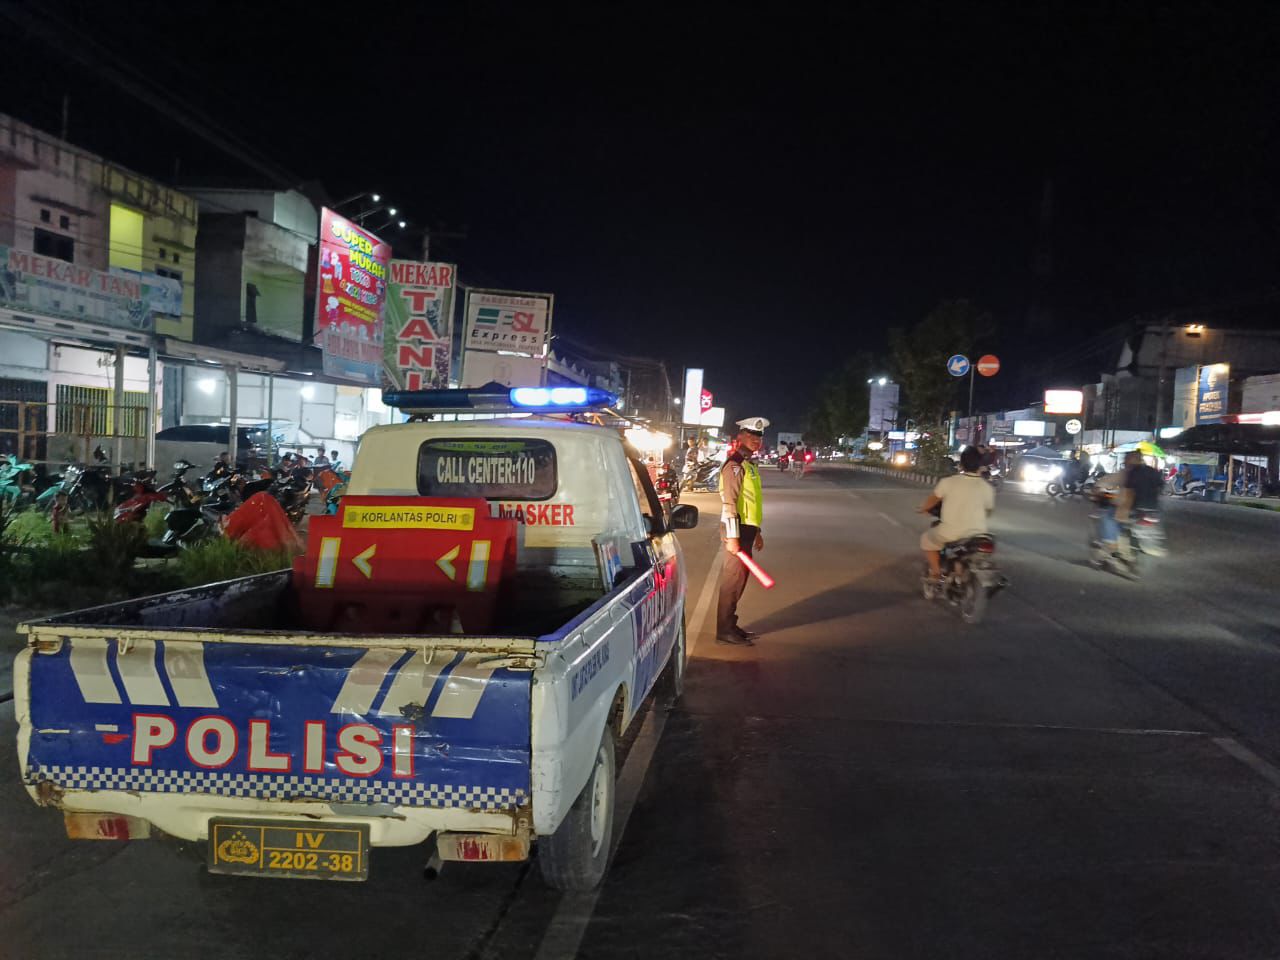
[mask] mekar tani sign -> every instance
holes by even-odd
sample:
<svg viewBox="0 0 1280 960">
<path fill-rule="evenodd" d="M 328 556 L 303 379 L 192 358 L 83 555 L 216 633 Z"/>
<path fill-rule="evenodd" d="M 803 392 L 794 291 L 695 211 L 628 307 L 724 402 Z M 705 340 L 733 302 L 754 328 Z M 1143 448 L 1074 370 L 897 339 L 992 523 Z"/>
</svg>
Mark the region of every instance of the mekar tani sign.
<svg viewBox="0 0 1280 960">
<path fill-rule="evenodd" d="M 452 298 L 456 268 L 453 264 L 404 261 L 391 261 L 391 296 L 388 308 L 388 321 L 395 323 L 393 345 L 395 358 L 387 357 L 395 385 L 407 390 L 434 389 L 448 387 L 452 346 Z"/>
</svg>

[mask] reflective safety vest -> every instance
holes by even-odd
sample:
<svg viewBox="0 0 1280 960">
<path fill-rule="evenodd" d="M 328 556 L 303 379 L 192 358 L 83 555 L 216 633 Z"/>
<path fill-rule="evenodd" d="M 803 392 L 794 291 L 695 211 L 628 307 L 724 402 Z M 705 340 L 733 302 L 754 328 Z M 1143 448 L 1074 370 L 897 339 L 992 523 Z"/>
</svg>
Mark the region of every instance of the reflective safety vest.
<svg viewBox="0 0 1280 960">
<path fill-rule="evenodd" d="M 761 528 L 763 516 L 762 495 L 762 481 L 758 468 L 754 462 L 745 459 L 740 462 L 744 472 L 736 504 L 740 524 Z M 724 473 L 722 468 L 719 484 L 721 493 L 723 493 Z"/>
</svg>

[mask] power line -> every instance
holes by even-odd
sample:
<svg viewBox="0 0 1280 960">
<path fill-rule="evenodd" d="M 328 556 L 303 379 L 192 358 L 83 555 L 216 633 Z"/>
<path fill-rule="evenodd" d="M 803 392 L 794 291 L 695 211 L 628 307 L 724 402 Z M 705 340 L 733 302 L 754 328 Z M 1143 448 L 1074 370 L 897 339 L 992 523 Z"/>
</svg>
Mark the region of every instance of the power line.
<svg viewBox="0 0 1280 960">
<path fill-rule="evenodd" d="M 125 92 L 164 115 L 183 128 L 277 184 L 297 184 L 301 179 L 258 151 L 229 130 L 223 127 L 197 107 L 156 84 L 135 68 L 123 63 L 112 51 L 106 50 L 94 39 L 74 27 L 67 18 L 48 19 L 40 10 L 12 0 L 0 0 L 0 16 L 64 55 L 113 83 Z"/>
</svg>

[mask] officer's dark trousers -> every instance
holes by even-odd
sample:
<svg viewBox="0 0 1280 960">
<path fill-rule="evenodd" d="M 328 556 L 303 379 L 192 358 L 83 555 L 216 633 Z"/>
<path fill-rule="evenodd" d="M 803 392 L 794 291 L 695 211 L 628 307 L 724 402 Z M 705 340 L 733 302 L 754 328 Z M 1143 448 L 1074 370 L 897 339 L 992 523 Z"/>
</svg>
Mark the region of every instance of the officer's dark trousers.
<svg viewBox="0 0 1280 960">
<path fill-rule="evenodd" d="M 750 573 L 744 564 L 726 551 L 720 576 L 717 615 L 717 635 L 732 634 L 737 626 L 737 605 L 743 593 Z M 741 525 L 740 550 L 751 557 L 759 528 L 747 525 Z"/>
</svg>

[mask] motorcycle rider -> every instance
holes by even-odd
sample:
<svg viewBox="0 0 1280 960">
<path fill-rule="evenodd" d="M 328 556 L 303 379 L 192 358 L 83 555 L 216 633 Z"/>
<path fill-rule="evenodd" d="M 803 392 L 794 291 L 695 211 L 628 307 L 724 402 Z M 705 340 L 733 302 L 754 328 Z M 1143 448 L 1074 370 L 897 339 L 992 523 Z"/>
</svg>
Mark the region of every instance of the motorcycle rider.
<svg viewBox="0 0 1280 960">
<path fill-rule="evenodd" d="M 988 517 L 995 505 L 994 489 L 981 475 L 983 456 L 977 448 L 968 445 L 961 453 L 960 458 L 962 473 L 943 477 L 917 512 L 928 514 L 941 507 L 940 517 L 941 523 L 928 529 L 921 535 L 920 546 L 928 566 L 928 575 L 935 582 L 941 581 L 941 550 L 946 544 L 988 532 Z"/>
<path fill-rule="evenodd" d="M 1094 498 L 1099 507 L 1100 538 L 1105 549 L 1114 557 L 1128 562 L 1131 558 L 1129 540 L 1120 536 L 1122 526 L 1129 524 L 1134 510 L 1159 510 L 1158 499 L 1163 483 L 1159 472 L 1146 464 L 1138 451 L 1130 451 L 1125 456 L 1121 470 L 1098 479 Z"/>
<path fill-rule="evenodd" d="M 698 463 L 699 459 L 698 441 L 696 437 L 690 437 L 687 442 L 687 446 L 684 456 L 684 461 L 683 480 L 688 481 L 692 476 Z"/>
</svg>

